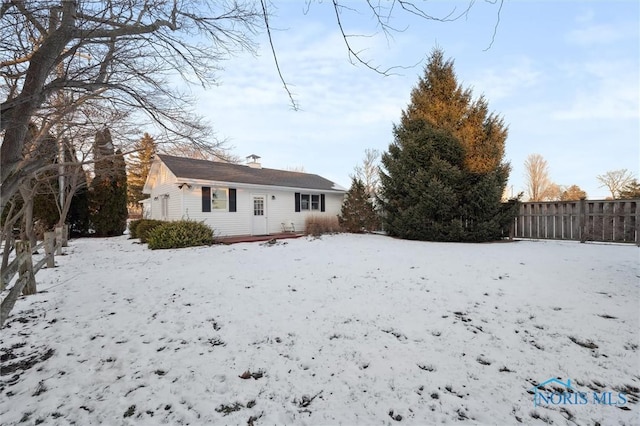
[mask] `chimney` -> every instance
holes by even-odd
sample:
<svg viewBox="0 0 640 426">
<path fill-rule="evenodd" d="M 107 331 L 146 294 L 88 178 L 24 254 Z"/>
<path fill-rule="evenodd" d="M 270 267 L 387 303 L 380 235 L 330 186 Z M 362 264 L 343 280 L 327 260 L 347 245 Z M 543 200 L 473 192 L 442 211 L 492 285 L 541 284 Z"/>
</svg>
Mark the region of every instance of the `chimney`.
<svg viewBox="0 0 640 426">
<path fill-rule="evenodd" d="M 253 168 L 261 169 L 261 163 L 257 161 L 262 157 L 254 154 L 252 154 L 246 157 L 247 161 L 247 166 Z"/>
</svg>

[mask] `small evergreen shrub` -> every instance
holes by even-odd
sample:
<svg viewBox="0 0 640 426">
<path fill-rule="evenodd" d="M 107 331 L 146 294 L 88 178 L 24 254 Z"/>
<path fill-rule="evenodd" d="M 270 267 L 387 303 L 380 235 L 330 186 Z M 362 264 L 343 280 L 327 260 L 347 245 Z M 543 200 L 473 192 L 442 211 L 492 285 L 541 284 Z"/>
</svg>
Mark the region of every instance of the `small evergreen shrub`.
<svg viewBox="0 0 640 426">
<path fill-rule="evenodd" d="M 333 233 L 337 233 L 341 231 L 340 225 L 337 216 L 308 216 L 305 220 L 305 231 L 307 235 L 318 236 L 325 234 Z"/>
<path fill-rule="evenodd" d="M 341 213 L 338 218 L 340 226 L 347 232 L 352 233 L 358 233 L 375 231 L 380 229 L 380 220 L 375 210 L 374 206 L 367 193 L 363 182 L 359 179 L 353 177 L 351 187 L 347 193 L 341 209 Z"/>
<path fill-rule="evenodd" d="M 191 247 L 195 246 L 210 245 L 214 242 L 213 230 L 207 225 L 201 222 L 183 220 L 172 222 L 166 222 L 150 231 L 147 237 L 148 245 L 149 249 L 161 249 Z"/>
<path fill-rule="evenodd" d="M 138 220 L 133 220 L 129 222 L 129 226 L 128 226 L 130 238 L 139 238 L 138 234 L 137 233 L 137 227 L 146 219 L 136 219 Z"/>
<path fill-rule="evenodd" d="M 136 237 L 139 238 L 142 243 L 147 243 L 148 236 L 151 231 L 156 228 L 160 226 L 169 222 L 159 220 L 147 219 L 143 219 L 135 228 Z"/>
</svg>

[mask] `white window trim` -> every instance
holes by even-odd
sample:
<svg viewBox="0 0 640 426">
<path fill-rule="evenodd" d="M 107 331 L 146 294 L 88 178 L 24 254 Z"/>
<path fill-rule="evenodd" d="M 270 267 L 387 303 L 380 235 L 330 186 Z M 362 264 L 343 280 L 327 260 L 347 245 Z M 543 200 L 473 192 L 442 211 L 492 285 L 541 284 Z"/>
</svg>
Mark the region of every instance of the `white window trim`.
<svg viewBox="0 0 640 426">
<path fill-rule="evenodd" d="M 211 187 L 211 212 L 229 212 L 229 188 L 221 188 Z M 224 199 L 225 203 L 225 208 L 216 208 L 216 201 L 224 201 L 216 198 L 216 193 L 224 191 L 225 197 Z"/>
<path fill-rule="evenodd" d="M 321 194 L 317 193 L 300 193 L 300 211 L 319 212 L 321 211 Z M 303 207 L 303 201 L 302 197 L 304 197 L 304 196 L 308 197 L 308 207 L 306 208 Z M 317 208 L 313 208 L 313 197 L 317 197 Z"/>
</svg>

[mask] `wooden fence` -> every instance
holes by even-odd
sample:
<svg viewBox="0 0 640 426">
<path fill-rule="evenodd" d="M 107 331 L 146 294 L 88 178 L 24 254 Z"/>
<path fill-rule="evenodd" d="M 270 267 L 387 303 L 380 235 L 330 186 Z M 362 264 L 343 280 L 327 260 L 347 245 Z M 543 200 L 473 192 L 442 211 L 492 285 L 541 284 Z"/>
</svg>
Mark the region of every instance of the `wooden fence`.
<svg viewBox="0 0 640 426">
<path fill-rule="evenodd" d="M 35 276 L 37 272 L 45 266 L 50 268 L 55 266 L 54 256 L 62 254 L 62 247 L 66 245 L 66 238 L 64 238 L 64 228 L 61 227 L 54 232 L 46 232 L 43 241 L 32 248 L 29 241 L 15 241 L 15 257 L 7 266 L 0 271 L 0 290 L 4 290 L 17 274 L 17 278 L 13 285 L 0 304 L 0 327 L 2 327 L 20 294 L 29 295 L 36 293 L 36 285 Z M 39 261 L 33 264 L 32 254 L 41 248 L 44 248 L 45 254 Z"/>
<path fill-rule="evenodd" d="M 585 200 L 561 202 L 528 202 L 520 203 L 519 213 L 515 221 L 513 233 L 514 237 L 519 238 L 574 240 L 582 241 L 623 242 L 640 244 L 640 199 L 632 200 Z"/>
</svg>

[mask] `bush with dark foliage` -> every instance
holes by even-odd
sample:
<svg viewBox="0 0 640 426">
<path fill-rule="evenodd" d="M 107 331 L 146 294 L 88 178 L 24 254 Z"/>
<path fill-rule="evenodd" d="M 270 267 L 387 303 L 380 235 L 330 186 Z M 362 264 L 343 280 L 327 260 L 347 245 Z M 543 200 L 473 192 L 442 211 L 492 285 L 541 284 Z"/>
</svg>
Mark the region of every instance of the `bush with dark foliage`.
<svg viewBox="0 0 640 426">
<path fill-rule="evenodd" d="M 368 195 L 364 183 L 359 179 L 354 177 L 350 188 L 347 193 L 341 209 L 341 213 L 338 218 L 341 227 L 347 232 L 354 233 L 358 233 L 375 231 L 380 229 L 380 221 L 373 204 Z"/>
<path fill-rule="evenodd" d="M 134 227 L 135 238 L 139 238 L 142 243 L 147 243 L 148 236 L 151 231 L 156 228 L 164 224 L 168 223 L 167 221 L 148 219 L 144 219 L 137 221 L 138 223 Z"/>
<path fill-rule="evenodd" d="M 213 230 L 207 225 L 201 222 L 182 220 L 181 221 L 167 222 L 153 229 L 147 236 L 148 246 L 151 249 L 159 249 L 180 248 L 197 246 L 210 245 L 214 243 Z"/>
<path fill-rule="evenodd" d="M 130 221 L 128 226 L 130 238 L 139 238 L 137 231 L 138 225 L 144 221 L 146 219 L 136 219 L 138 220 L 134 220 Z"/>
</svg>

